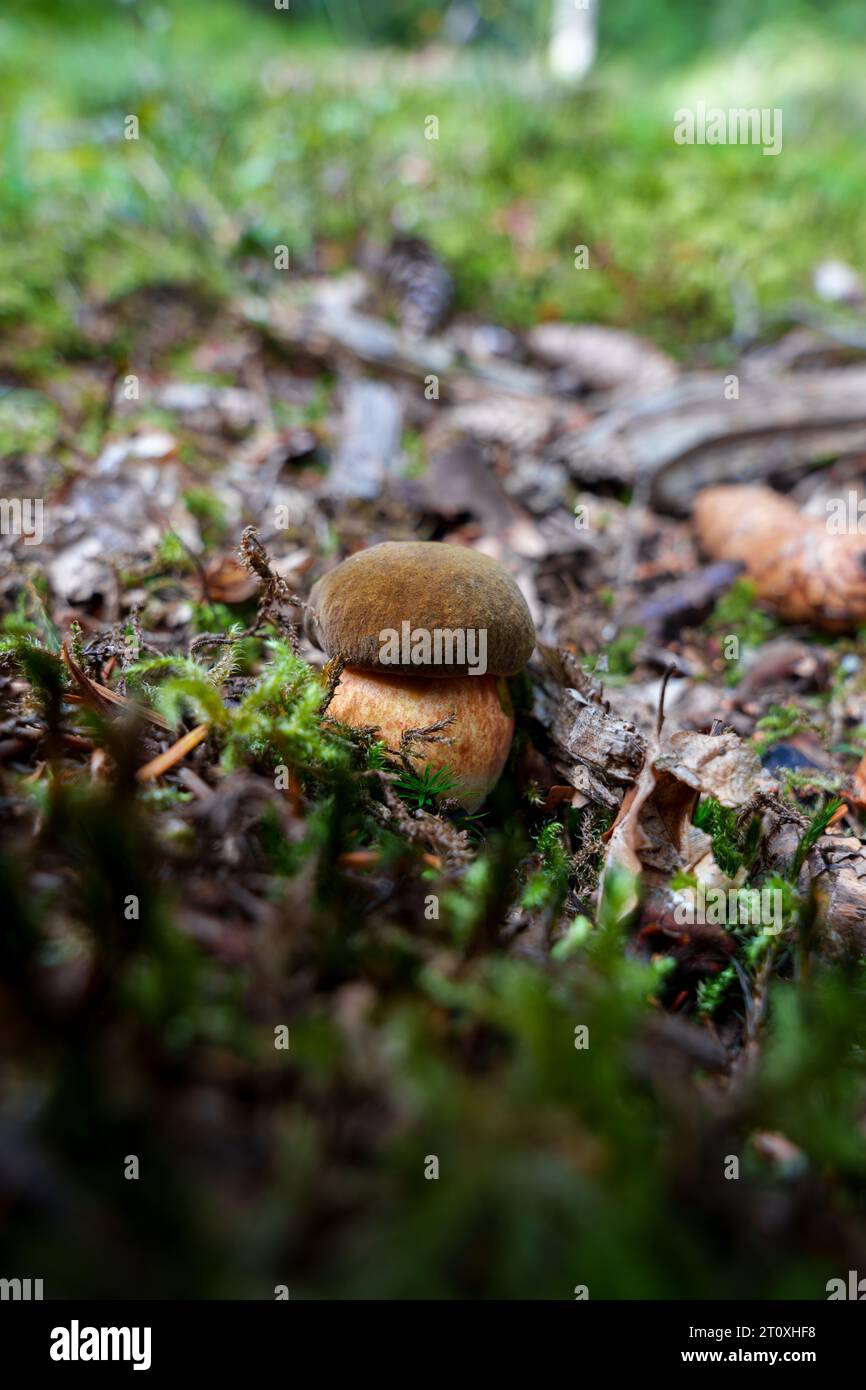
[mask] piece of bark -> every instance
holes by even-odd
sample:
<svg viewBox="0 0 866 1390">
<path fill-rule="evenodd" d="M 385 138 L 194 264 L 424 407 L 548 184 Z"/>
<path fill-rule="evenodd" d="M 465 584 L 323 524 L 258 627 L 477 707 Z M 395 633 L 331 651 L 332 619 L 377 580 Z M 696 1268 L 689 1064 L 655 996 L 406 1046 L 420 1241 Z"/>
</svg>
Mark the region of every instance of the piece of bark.
<svg viewBox="0 0 866 1390">
<path fill-rule="evenodd" d="M 574 478 L 587 483 L 612 479 L 632 484 L 640 475 L 652 479 L 652 501 L 657 510 L 685 513 L 699 489 L 721 481 L 757 481 L 776 476 L 796 475 L 817 458 L 866 453 L 866 371 L 862 367 L 773 375 L 750 372 L 741 364 L 737 399 L 725 398 L 730 374 L 704 373 L 684 377 L 675 387 L 642 397 L 611 410 L 586 431 L 564 434 L 550 446 L 551 458 L 566 461 Z"/>
<path fill-rule="evenodd" d="M 567 752 L 594 770 L 618 782 L 631 781 L 639 767 L 644 753 L 644 743 L 634 726 L 616 717 L 597 704 L 582 704 L 576 692 L 568 691 L 562 707 L 563 718 L 571 717 L 571 724 L 564 737 L 564 746 Z"/>
<path fill-rule="evenodd" d="M 824 836 L 818 846 L 826 867 L 814 880 L 825 949 L 829 954 L 859 957 L 866 951 L 866 853 L 858 840 L 839 841 L 839 837 Z"/>
<path fill-rule="evenodd" d="M 397 394 L 388 384 L 361 378 L 351 382 L 346 390 L 341 429 L 341 440 L 329 474 L 329 487 L 333 496 L 372 500 L 379 495 L 387 479 L 394 474 L 399 453 L 402 429 L 402 410 Z"/>
<path fill-rule="evenodd" d="M 598 701 L 598 689 L 570 653 L 539 644 L 529 668 L 534 694 L 534 713 L 547 741 L 549 758 L 561 779 L 591 801 L 610 811 L 616 811 L 620 803 L 623 787 L 635 779 L 644 761 L 646 742 L 632 724 L 614 715 Z"/>
<path fill-rule="evenodd" d="M 809 851 L 800 869 L 796 887 L 804 901 L 814 892 L 821 953 L 830 957 L 860 957 L 866 950 L 866 847 L 858 836 L 822 835 Z M 807 824 L 805 817 L 794 813 L 765 825 L 765 835 L 762 847 L 762 863 L 766 872 L 788 876 Z"/>
<path fill-rule="evenodd" d="M 476 393 L 482 386 L 491 394 L 502 393 L 537 398 L 546 392 L 547 379 L 544 373 L 497 357 L 479 361 L 465 361 L 446 337 L 416 338 L 384 321 L 313 288 L 306 301 L 299 295 L 280 295 L 266 302 L 260 300 L 248 301 L 244 308 L 246 320 L 272 341 L 300 357 L 326 361 L 347 369 L 360 363 L 425 383 L 432 374 L 438 378 L 444 395 L 445 390 Z"/>
<path fill-rule="evenodd" d="M 742 561 L 760 599 L 787 621 L 808 623 L 829 631 L 847 631 L 866 622 L 866 537 L 853 533 L 831 534 L 824 519 L 802 515 L 794 503 L 769 489 L 758 487 L 721 486 L 703 490 L 694 501 L 694 524 L 702 549 L 715 560 Z"/>
</svg>

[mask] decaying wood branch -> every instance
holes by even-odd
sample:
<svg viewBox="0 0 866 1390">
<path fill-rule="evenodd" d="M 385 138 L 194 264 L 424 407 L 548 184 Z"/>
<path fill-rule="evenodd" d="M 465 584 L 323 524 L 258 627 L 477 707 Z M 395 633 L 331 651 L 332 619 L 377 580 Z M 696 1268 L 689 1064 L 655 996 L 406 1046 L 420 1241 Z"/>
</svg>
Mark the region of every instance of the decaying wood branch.
<svg viewBox="0 0 866 1390">
<path fill-rule="evenodd" d="M 550 446 L 550 458 L 566 462 L 575 478 L 588 483 L 613 477 L 630 484 L 642 473 L 652 477 L 652 504 L 659 509 L 685 513 L 698 490 L 720 481 L 755 481 L 779 474 L 795 475 L 815 459 L 866 452 L 866 371 L 863 367 L 767 376 L 741 368 L 736 379 L 738 396 L 731 399 L 730 374 L 695 374 L 681 380 L 673 389 L 651 394 L 608 412 L 588 430 L 559 438 Z"/>
</svg>

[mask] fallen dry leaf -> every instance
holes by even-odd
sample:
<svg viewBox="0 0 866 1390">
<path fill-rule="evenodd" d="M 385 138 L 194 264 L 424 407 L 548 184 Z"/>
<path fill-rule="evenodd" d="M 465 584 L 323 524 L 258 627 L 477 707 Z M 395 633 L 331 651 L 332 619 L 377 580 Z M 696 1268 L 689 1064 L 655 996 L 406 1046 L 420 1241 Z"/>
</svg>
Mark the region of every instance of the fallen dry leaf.
<svg viewBox="0 0 866 1390">
<path fill-rule="evenodd" d="M 720 486 L 704 489 L 696 499 L 693 513 L 695 528 L 702 548 L 713 560 L 742 560 L 760 598 L 787 621 L 810 623 L 829 631 L 847 630 L 866 622 L 866 538 L 856 533 L 831 534 L 825 520 L 803 515 L 793 502 L 766 487 Z"/>
<path fill-rule="evenodd" d="M 120 695 L 109 688 L 91 680 L 75 661 L 64 642 L 61 648 L 61 655 L 65 665 L 79 688 L 78 698 L 102 715 L 123 710 L 170 732 L 172 727 L 163 717 L 149 707 Z"/>
<path fill-rule="evenodd" d="M 693 812 L 700 795 L 711 796 L 727 807 L 740 808 L 757 792 L 769 789 L 770 783 L 753 749 L 733 732 L 710 735 L 681 730 L 664 739 L 659 735 L 651 742 L 640 775 L 624 797 L 618 814 L 607 835 L 608 846 L 602 884 L 615 867 L 624 868 L 640 878 L 650 891 L 662 888 L 678 870 L 694 871 L 697 864 L 702 863 L 701 879 L 713 881 L 709 836 L 692 825 Z"/>
<path fill-rule="evenodd" d="M 231 554 L 213 558 L 205 568 L 205 577 L 210 598 L 215 601 L 227 604 L 239 604 L 244 602 L 257 592 L 258 582 Z"/>
</svg>

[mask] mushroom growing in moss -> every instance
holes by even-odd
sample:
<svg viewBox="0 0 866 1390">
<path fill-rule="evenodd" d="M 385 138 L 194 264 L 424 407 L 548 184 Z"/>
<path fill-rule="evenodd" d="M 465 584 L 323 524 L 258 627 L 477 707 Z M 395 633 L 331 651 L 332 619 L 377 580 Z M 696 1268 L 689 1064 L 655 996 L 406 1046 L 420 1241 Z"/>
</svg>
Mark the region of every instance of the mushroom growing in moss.
<svg viewBox="0 0 866 1390">
<path fill-rule="evenodd" d="M 347 661 L 328 713 L 352 727 L 376 726 L 390 749 L 398 748 L 405 732 L 429 729 L 453 715 L 453 721 L 438 735 L 448 742 L 414 740 L 407 754 L 417 773 L 446 766 L 453 780 L 448 794 L 469 810 L 476 810 L 498 779 L 508 756 L 514 728 L 513 710 L 505 678 L 522 670 L 536 644 L 534 626 L 523 596 L 509 573 L 493 559 L 477 551 L 437 542 L 387 542 L 357 553 L 317 581 L 311 593 L 305 628 L 310 639 L 330 657 Z"/>
</svg>

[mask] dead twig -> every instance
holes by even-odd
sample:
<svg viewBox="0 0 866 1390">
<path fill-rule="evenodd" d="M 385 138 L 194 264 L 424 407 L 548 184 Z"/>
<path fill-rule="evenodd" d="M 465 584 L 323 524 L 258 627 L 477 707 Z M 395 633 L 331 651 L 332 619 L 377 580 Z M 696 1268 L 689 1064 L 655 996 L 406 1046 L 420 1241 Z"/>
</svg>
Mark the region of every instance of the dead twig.
<svg viewBox="0 0 866 1390">
<path fill-rule="evenodd" d="M 665 718 L 664 707 L 668 683 L 673 676 L 680 674 L 678 668 L 675 663 L 671 663 L 667 668 L 662 676 L 655 730 L 657 739 L 661 734 Z"/>
<path fill-rule="evenodd" d="M 382 789 L 384 804 L 371 800 L 369 809 L 374 818 L 389 829 L 398 833 L 412 843 L 426 844 L 435 854 L 440 855 L 451 869 L 463 868 L 473 856 L 467 831 L 459 830 L 448 821 L 437 815 L 420 809 L 411 813 L 392 785 L 392 776 L 380 770 L 377 775 Z"/>
<path fill-rule="evenodd" d="M 273 611 L 281 605 L 293 606 L 305 611 L 308 606 L 304 600 L 292 592 L 285 580 L 272 570 L 266 549 L 260 542 L 255 526 L 247 526 L 243 532 L 238 552 L 240 562 L 248 572 L 254 575 L 263 583 L 256 620 L 242 636 L 250 636 L 256 633 L 268 618 L 288 633 L 294 654 L 299 654 L 298 624 L 286 619 Z"/>
<path fill-rule="evenodd" d="M 413 744 L 421 742 L 451 744 L 453 740 L 439 737 L 441 731 L 451 726 L 456 718 L 456 710 L 429 726 L 423 728 L 403 730 L 399 747 L 395 752 L 405 770 L 413 774 L 415 770 L 412 764 L 410 751 Z"/>
<path fill-rule="evenodd" d="M 61 657 L 79 690 L 78 698 L 104 716 L 123 711 L 130 715 L 146 720 L 168 732 L 172 732 L 172 726 L 163 717 L 147 706 L 131 700 L 103 685 L 90 679 L 71 657 L 65 640 L 61 647 Z"/>
<path fill-rule="evenodd" d="M 334 697 L 342 675 L 347 665 L 347 658 L 343 656 L 338 656 L 331 659 L 326 665 L 323 672 L 326 683 L 325 694 L 320 709 L 320 717 L 325 715 Z"/>
</svg>

